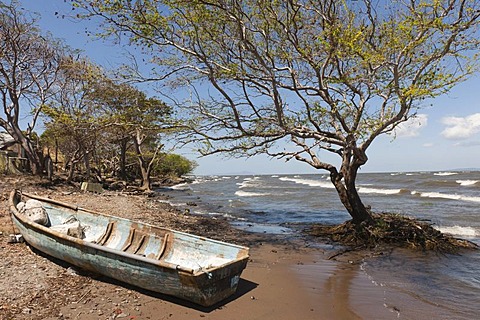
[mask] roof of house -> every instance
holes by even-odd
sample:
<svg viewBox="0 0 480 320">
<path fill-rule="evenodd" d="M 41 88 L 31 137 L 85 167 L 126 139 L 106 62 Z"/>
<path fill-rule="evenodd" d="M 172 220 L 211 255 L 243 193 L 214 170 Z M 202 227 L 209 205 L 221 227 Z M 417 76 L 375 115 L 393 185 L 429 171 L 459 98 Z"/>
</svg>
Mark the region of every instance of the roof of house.
<svg viewBox="0 0 480 320">
<path fill-rule="evenodd" d="M 0 132 L 0 149 L 3 149 L 15 144 L 15 139 L 9 134 L 5 132 Z"/>
</svg>

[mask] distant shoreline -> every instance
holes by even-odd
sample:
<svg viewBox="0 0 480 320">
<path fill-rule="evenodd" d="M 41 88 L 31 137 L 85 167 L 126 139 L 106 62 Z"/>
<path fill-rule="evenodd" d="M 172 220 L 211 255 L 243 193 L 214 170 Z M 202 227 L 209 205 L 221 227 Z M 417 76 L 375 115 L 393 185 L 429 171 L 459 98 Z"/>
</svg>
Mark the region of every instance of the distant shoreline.
<svg viewBox="0 0 480 320">
<path fill-rule="evenodd" d="M 198 174 L 194 174 L 186 175 L 186 177 L 205 176 L 262 176 L 269 175 L 267 176 L 276 175 L 314 175 L 318 174 L 320 175 L 329 173 L 325 170 L 318 170 L 318 172 L 305 172 L 301 173 L 297 172 L 283 173 L 258 173 L 247 171 L 224 173 Z M 358 174 L 360 175 L 365 174 L 390 174 L 415 173 L 427 173 L 450 172 L 475 172 L 480 171 L 480 168 L 461 168 L 457 169 L 433 170 L 428 170 L 394 171 L 364 171 L 360 170 Z"/>
</svg>

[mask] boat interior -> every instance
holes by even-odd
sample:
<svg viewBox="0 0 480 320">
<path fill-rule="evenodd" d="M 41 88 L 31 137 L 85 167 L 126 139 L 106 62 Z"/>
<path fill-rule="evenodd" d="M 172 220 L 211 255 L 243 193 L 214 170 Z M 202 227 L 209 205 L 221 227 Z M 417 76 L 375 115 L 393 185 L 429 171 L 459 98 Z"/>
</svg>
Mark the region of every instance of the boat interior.
<svg viewBox="0 0 480 320">
<path fill-rule="evenodd" d="M 218 267 L 248 256 L 248 249 L 246 248 L 175 231 L 111 216 L 103 215 L 80 209 L 75 210 L 44 202 L 43 205 L 50 221 L 50 229 L 64 233 L 107 248 L 152 259 L 159 260 L 193 271 L 207 270 Z M 81 231 L 76 233 L 72 232 L 72 228 Z"/>
</svg>

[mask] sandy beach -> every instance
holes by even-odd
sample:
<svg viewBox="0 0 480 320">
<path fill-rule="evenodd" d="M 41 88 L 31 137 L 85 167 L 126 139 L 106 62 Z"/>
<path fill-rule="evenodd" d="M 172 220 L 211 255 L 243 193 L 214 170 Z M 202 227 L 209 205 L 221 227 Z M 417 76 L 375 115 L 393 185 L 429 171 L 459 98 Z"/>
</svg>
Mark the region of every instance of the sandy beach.
<svg viewBox="0 0 480 320">
<path fill-rule="evenodd" d="M 202 308 L 181 300 L 145 291 L 107 278 L 85 273 L 61 262 L 41 255 L 24 243 L 7 244 L 8 235 L 13 231 L 7 209 L 7 199 L 10 183 L 0 184 L 2 199 L 0 210 L 1 231 L 0 240 L 0 292 L 0 319 L 184 319 L 268 319 L 398 319 L 407 306 L 393 305 L 388 301 L 407 301 L 398 293 L 387 293 L 384 288 L 374 284 L 360 268 L 361 255 L 343 255 L 336 261 L 326 259 L 332 252 L 322 248 L 306 246 L 304 240 L 290 241 L 271 235 L 250 234 L 231 228 L 225 221 L 182 214 L 159 201 L 139 195 L 124 195 L 107 192 L 103 194 L 81 193 L 74 189 L 40 188 L 34 185 L 22 186 L 28 191 L 65 201 L 74 202 L 86 208 L 97 210 L 106 210 L 135 219 L 141 218 L 151 222 L 161 221 L 168 226 L 178 227 L 194 233 L 204 232 L 219 239 L 250 246 L 250 260 L 242 275 L 237 294 L 210 309 Z"/>
<path fill-rule="evenodd" d="M 180 320 L 195 319 L 281 319 L 371 319 L 370 315 L 377 319 L 396 319 L 398 315 L 383 307 L 383 298 L 377 288 L 363 276 L 356 266 L 343 262 L 324 261 L 321 254 L 315 250 L 299 251 L 278 245 L 265 244 L 252 249 L 250 262 L 242 275 L 237 294 L 226 301 L 212 308 L 206 309 L 178 299 L 145 291 L 108 279 L 89 274 L 83 274 L 82 271 L 41 256 L 38 252 L 30 251 L 25 244 L 6 244 L 5 237 L 2 237 L 0 246 L 3 258 L 7 252 L 7 261 L 3 260 L 0 268 L 2 293 L 8 293 L 1 298 L 0 319 L 176 319 Z M 38 287 L 38 269 L 48 272 L 49 281 L 47 286 Z M 21 311 L 12 318 L 9 311 Z M 22 267 L 16 263 L 20 259 L 25 263 Z M 65 286 L 60 290 L 55 290 L 59 286 Z M 13 276 L 7 276 L 12 272 L 17 274 Z M 20 293 L 17 288 L 24 288 Z"/>
</svg>

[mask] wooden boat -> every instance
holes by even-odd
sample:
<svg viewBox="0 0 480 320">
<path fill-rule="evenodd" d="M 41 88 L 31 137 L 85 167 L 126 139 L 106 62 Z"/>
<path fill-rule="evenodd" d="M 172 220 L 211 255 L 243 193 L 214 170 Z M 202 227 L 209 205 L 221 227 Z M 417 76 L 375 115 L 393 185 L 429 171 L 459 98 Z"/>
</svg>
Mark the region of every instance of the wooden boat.
<svg viewBox="0 0 480 320">
<path fill-rule="evenodd" d="M 235 293 L 241 273 L 246 266 L 249 252 L 248 248 L 172 230 L 91 211 L 49 199 L 14 191 L 10 195 L 10 208 L 12 220 L 17 227 L 27 243 L 42 252 L 84 269 L 113 278 L 132 285 L 152 291 L 181 298 L 203 306 L 211 306 Z M 27 215 L 19 210 L 20 203 L 30 199 L 38 200 L 48 216 L 49 223 L 45 226 L 32 221 Z M 79 222 L 83 233 L 81 237 L 71 236 L 66 220 Z"/>
</svg>

